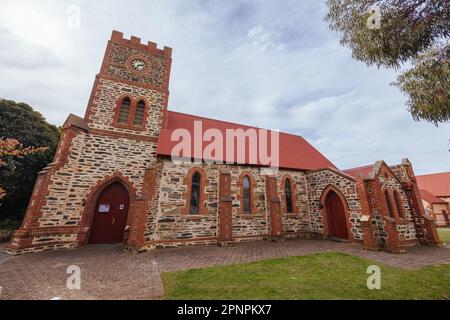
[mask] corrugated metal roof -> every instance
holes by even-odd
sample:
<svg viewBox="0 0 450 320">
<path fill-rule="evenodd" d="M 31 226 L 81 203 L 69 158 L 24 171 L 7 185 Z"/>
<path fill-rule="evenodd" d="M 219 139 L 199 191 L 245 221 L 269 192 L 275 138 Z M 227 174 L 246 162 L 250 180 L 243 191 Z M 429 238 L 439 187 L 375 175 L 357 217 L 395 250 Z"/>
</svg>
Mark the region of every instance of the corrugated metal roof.
<svg viewBox="0 0 450 320">
<path fill-rule="evenodd" d="M 287 169 L 313 170 L 325 168 L 331 168 L 336 169 L 336 166 L 311 145 L 302 137 L 284 133 L 280 133 L 279 139 L 280 151 L 279 167 Z M 167 127 L 160 132 L 158 147 L 158 154 L 165 156 L 177 156 L 177 154 L 173 154 L 173 149 L 179 142 L 170 140 L 173 132 L 178 129 L 185 129 L 194 135 L 194 123 L 201 120 L 203 133 L 209 129 L 218 129 L 226 138 L 226 129 L 242 129 L 245 131 L 249 129 L 256 129 L 260 138 L 259 132 L 260 128 L 253 127 L 191 115 L 168 111 L 168 118 Z M 252 165 L 265 165 L 258 160 L 257 163 L 250 161 L 249 146 L 247 142 L 245 151 L 246 159 L 245 164 Z M 222 161 L 226 162 L 226 141 L 224 141 L 223 151 L 223 157 Z M 272 131 L 268 130 L 268 141 L 269 157 L 271 148 L 270 139 Z M 191 143 L 192 146 L 191 155 L 194 154 L 194 137 Z M 212 142 L 203 142 L 203 149 L 211 143 Z M 188 157 L 184 153 L 181 157 Z M 235 152 L 237 150 L 235 145 Z"/>
<path fill-rule="evenodd" d="M 437 197 L 450 197 L 450 172 L 444 172 L 446 173 L 441 173 L 417 176 L 417 181 L 420 189 L 426 190 L 430 192 Z"/>
<path fill-rule="evenodd" d="M 438 198 L 428 191 L 426 190 L 421 189 L 420 192 L 421 198 L 431 204 L 446 204 L 448 203 L 443 200 Z"/>
</svg>

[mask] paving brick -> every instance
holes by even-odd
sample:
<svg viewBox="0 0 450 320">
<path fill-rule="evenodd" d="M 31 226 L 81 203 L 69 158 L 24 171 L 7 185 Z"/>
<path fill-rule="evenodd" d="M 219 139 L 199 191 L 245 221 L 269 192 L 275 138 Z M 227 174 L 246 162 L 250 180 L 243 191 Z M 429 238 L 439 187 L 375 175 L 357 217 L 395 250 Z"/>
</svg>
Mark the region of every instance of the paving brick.
<svg viewBox="0 0 450 320">
<path fill-rule="evenodd" d="M 120 245 L 87 246 L 82 248 L 63 251 L 52 251 L 4 259 L 0 254 L 0 285 L 3 289 L 0 299 L 33 299 L 46 300 L 60 296 L 63 300 L 80 299 L 160 299 L 164 293 L 163 285 L 160 274 L 164 272 L 168 272 L 244 263 L 263 260 L 328 252 L 341 252 L 372 260 L 376 262 L 407 269 L 417 269 L 425 266 L 450 263 L 450 247 L 436 248 L 418 246 L 409 249 L 407 253 L 400 255 L 362 250 L 359 245 L 321 240 L 289 240 L 276 243 L 266 241 L 245 243 L 231 247 L 201 246 L 197 247 L 157 250 L 137 255 L 124 252 Z M 69 276 L 66 271 L 69 265 L 78 265 L 81 270 L 81 291 L 71 291 L 66 288 L 66 281 Z"/>
</svg>

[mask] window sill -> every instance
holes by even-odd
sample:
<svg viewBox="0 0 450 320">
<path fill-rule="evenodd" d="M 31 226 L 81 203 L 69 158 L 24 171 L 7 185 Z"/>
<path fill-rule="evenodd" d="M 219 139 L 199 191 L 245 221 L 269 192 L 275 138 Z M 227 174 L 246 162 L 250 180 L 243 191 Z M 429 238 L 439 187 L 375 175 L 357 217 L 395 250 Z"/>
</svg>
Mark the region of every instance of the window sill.
<svg viewBox="0 0 450 320">
<path fill-rule="evenodd" d="M 398 218 L 397 220 L 396 218 L 396 223 L 402 225 L 407 225 L 411 222 L 407 219 L 405 218 Z"/>
<path fill-rule="evenodd" d="M 201 220 L 206 217 L 208 216 L 205 215 L 187 215 L 183 216 L 183 218 L 189 221 Z"/>
<path fill-rule="evenodd" d="M 133 126 L 124 124 L 114 123 L 113 126 L 117 128 L 130 130 L 137 131 L 144 131 L 145 129 L 145 127 L 141 126 Z"/>
<path fill-rule="evenodd" d="M 284 218 L 285 217 L 296 218 L 300 218 L 300 214 L 298 213 L 283 213 Z"/>
<path fill-rule="evenodd" d="M 250 219 L 264 218 L 264 215 L 256 214 L 258 215 L 254 214 L 238 214 L 237 217 L 243 219 L 247 219 L 252 220 Z"/>
</svg>

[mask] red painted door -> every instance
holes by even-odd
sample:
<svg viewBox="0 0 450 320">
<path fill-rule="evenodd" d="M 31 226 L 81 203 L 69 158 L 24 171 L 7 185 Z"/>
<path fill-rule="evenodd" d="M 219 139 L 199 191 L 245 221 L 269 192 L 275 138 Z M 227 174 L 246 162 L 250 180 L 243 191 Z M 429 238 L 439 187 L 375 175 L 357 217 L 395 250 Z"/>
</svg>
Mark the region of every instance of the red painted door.
<svg viewBox="0 0 450 320">
<path fill-rule="evenodd" d="M 107 187 L 101 194 L 98 199 L 96 204 L 94 216 L 90 233 L 89 244 L 110 244 L 123 242 L 125 229 L 126 228 L 130 201 L 128 193 L 124 186 L 117 182 Z"/>
<path fill-rule="evenodd" d="M 348 231 L 345 212 L 345 208 L 343 203 L 339 196 L 335 192 L 331 191 L 327 197 L 327 203 L 326 203 L 328 215 L 330 233 L 331 237 L 339 239 L 348 239 Z"/>
</svg>

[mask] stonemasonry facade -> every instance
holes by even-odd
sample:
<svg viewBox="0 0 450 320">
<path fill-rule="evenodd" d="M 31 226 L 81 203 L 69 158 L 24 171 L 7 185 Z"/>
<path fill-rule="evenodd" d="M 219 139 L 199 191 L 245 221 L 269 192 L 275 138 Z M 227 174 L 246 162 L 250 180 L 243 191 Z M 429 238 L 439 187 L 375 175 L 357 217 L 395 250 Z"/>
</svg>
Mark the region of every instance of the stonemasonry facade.
<svg viewBox="0 0 450 320">
<path fill-rule="evenodd" d="M 411 164 L 406 159 L 402 164 L 391 167 L 379 161 L 369 175 L 350 176 L 334 168 L 281 168 L 269 176 L 262 166 L 243 164 L 223 164 L 185 161 L 181 165 L 158 153 L 161 129 L 167 128 L 171 48 L 158 49 L 154 43 L 142 44 L 139 38 L 125 39 L 121 33 L 113 31 L 100 72 L 96 78 L 84 119 L 71 115 L 64 125 L 60 144 L 54 161 L 39 175 L 24 222 L 5 249 L 7 253 L 18 254 L 47 250 L 79 247 L 88 244 L 93 233 L 106 230 L 94 230 L 93 220 L 103 212 L 98 200 L 112 184 L 118 183 L 125 188 L 130 202 L 123 234 L 123 244 L 126 249 L 139 252 L 159 248 L 210 244 L 229 245 L 236 242 L 299 237 L 338 238 L 342 240 L 361 243 L 366 249 L 401 252 L 411 245 L 441 245 L 433 221 L 425 216 Z"/>
</svg>

